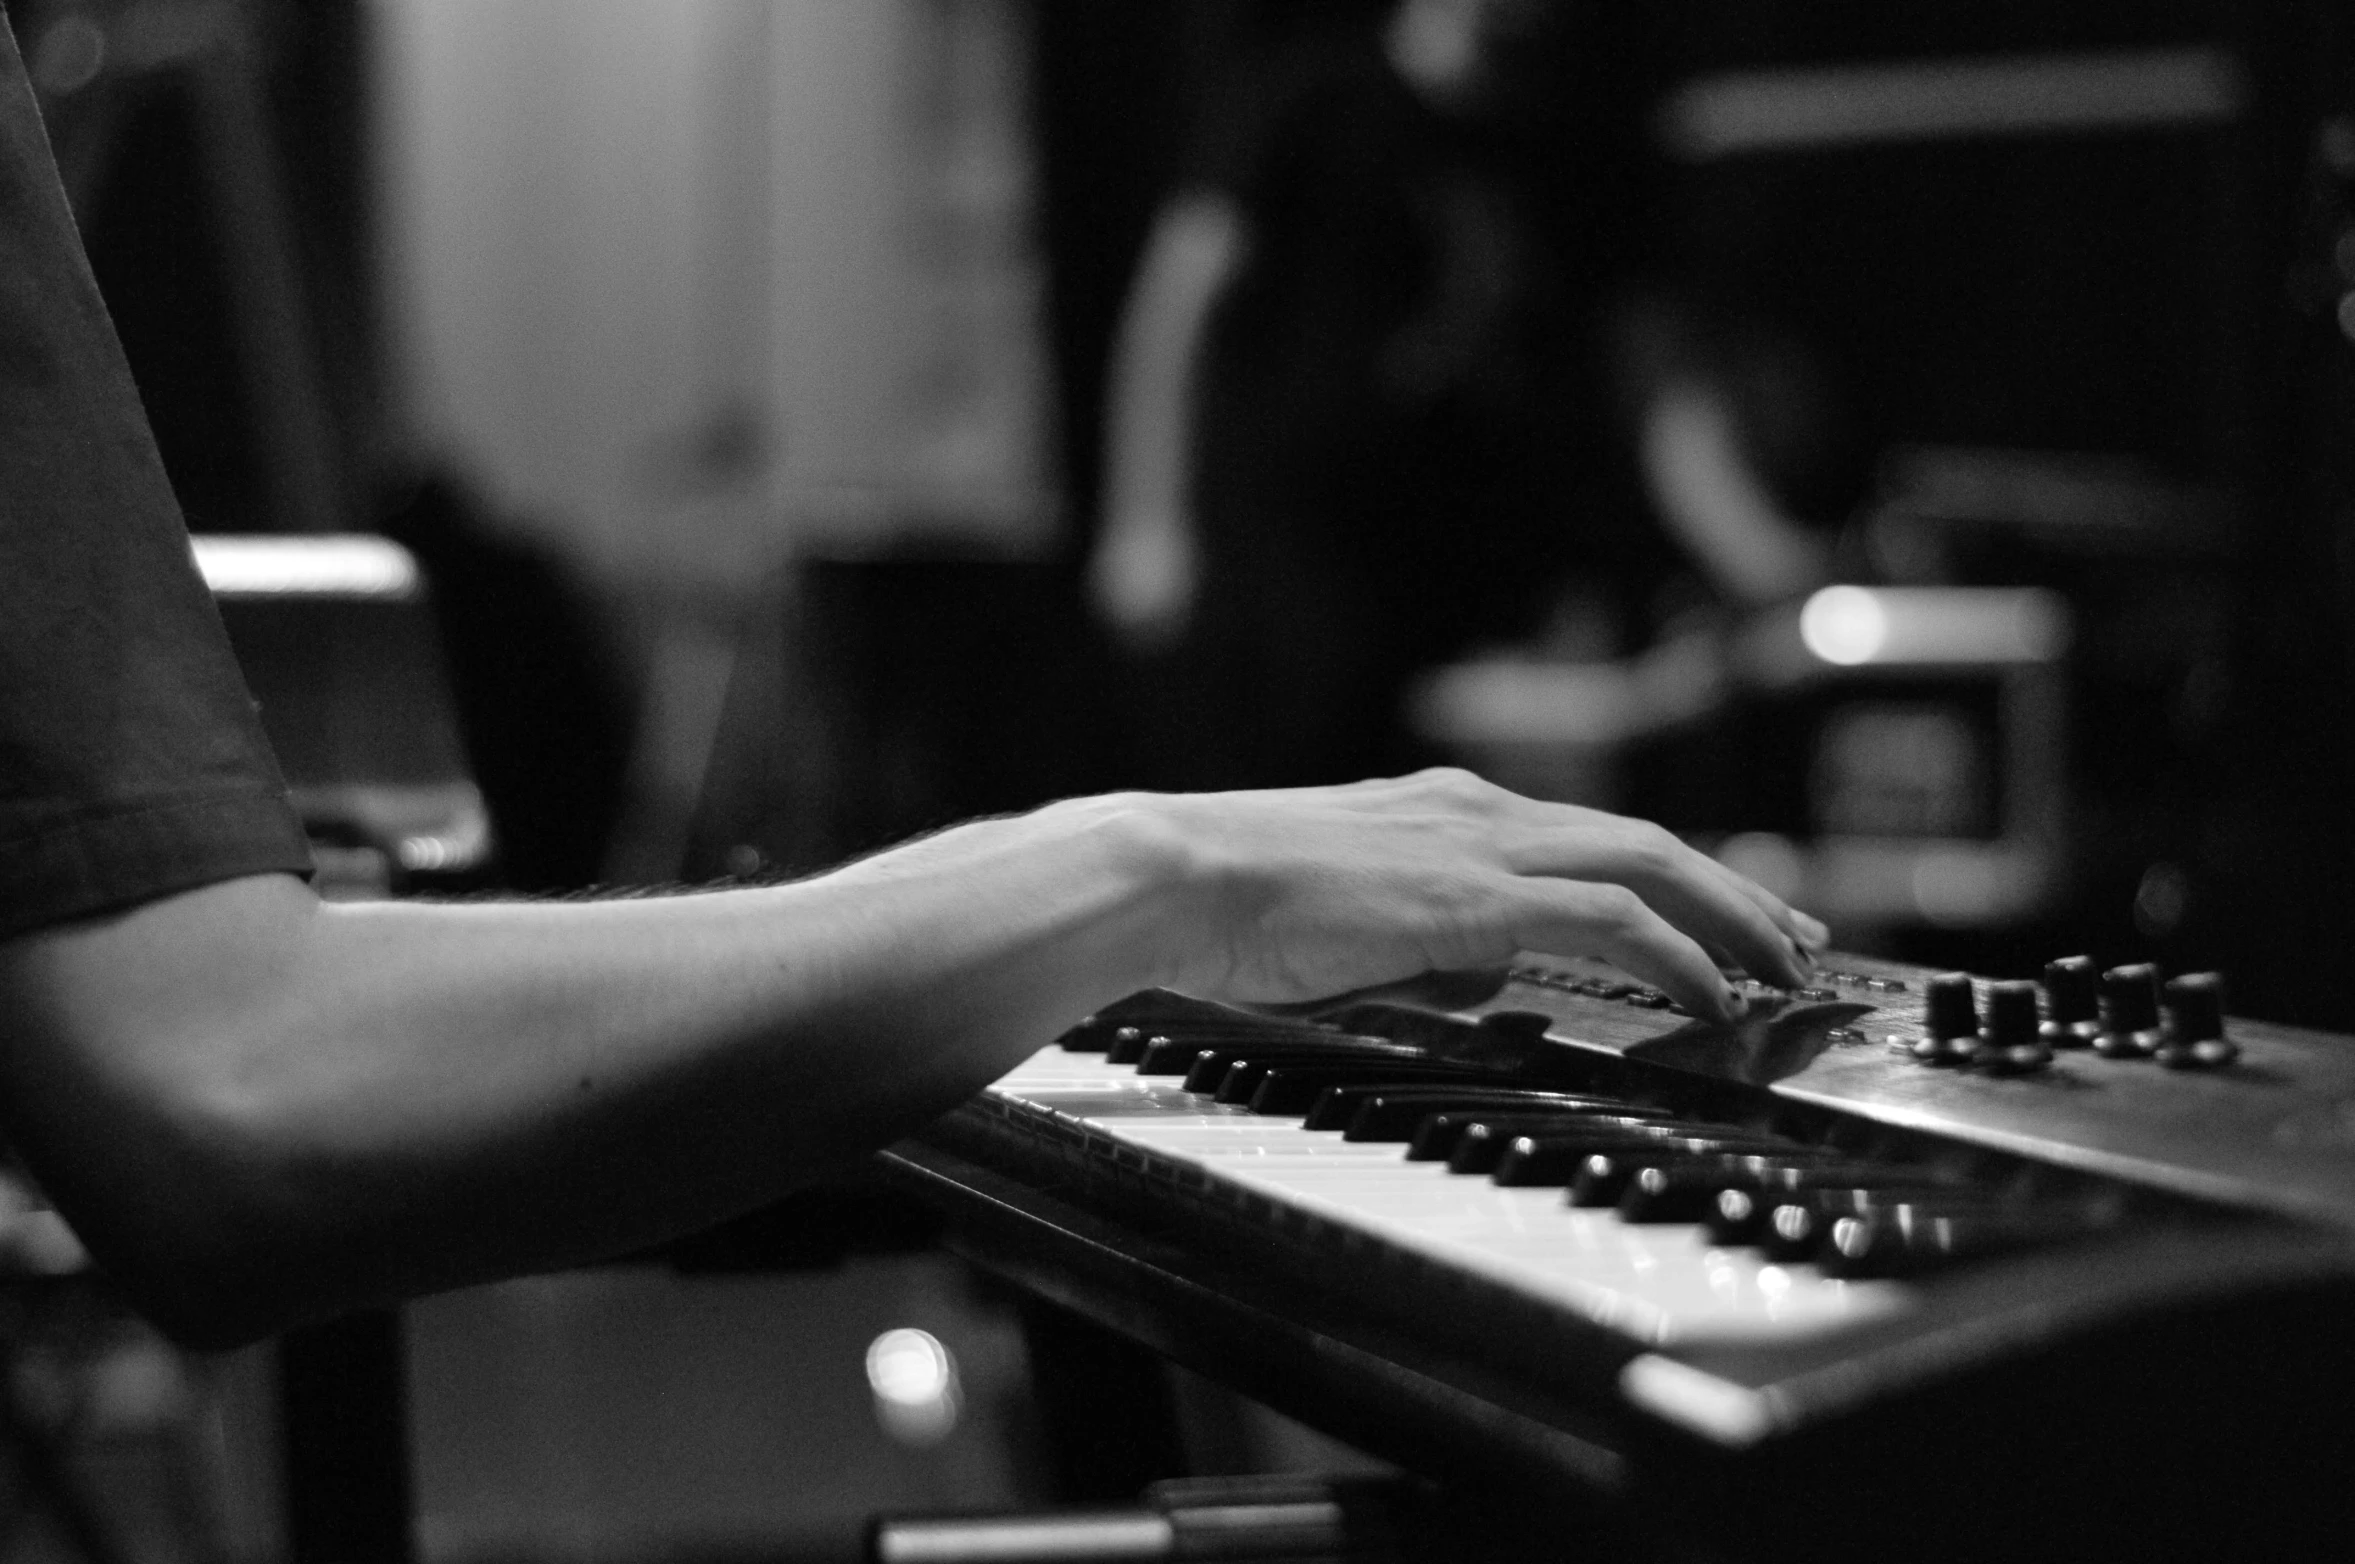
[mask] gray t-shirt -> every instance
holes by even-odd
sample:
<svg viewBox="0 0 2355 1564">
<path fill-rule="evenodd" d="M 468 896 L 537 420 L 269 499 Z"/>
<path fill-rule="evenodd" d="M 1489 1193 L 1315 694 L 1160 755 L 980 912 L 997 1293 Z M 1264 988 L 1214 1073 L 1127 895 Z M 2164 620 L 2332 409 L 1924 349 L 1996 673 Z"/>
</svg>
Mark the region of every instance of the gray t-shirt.
<svg viewBox="0 0 2355 1564">
<path fill-rule="evenodd" d="M 194 569 L 183 524 L 117 340 L 80 245 L 19 53 L 0 26 L 0 938 L 253 872 L 309 872 L 309 851 L 207 590 Z"/>
</svg>

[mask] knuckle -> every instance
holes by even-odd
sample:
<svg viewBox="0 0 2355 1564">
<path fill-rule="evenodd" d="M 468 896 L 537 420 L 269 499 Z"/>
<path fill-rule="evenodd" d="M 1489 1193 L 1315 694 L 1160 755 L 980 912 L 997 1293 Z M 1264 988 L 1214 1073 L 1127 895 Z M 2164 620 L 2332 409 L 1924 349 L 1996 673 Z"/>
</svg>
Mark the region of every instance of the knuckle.
<svg viewBox="0 0 2355 1564">
<path fill-rule="evenodd" d="M 1650 873 L 1664 873 L 1680 866 L 1688 850 L 1674 834 L 1664 827 L 1650 822 L 1641 822 L 1632 830 L 1626 845 L 1637 867 Z"/>
<path fill-rule="evenodd" d="M 1614 884 L 1593 886 L 1592 913 L 1599 921 L 1620 934 L 1632 933 L 1650 923 L 1652 916 L 1650 908 L 1640 895 L 1626 887 Z"/>
<path fill-rule="evenodd" d="M 1430 768 L 1419 774 L 1431 791 L 1447 802 L 1466 807 L 1485 805 L 1496 791 L 1494 786 L 1472 772 L 1458 766 L 1438 766 Z"/>
</svg>

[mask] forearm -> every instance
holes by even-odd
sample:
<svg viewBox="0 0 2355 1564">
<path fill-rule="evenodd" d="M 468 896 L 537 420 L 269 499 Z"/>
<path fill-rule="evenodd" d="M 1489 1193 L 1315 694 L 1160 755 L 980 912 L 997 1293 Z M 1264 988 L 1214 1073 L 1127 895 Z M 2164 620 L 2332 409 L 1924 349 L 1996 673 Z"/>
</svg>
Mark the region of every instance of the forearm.
<svg viewBox="0 0 2355 1564">
<path fill-rule="evenodd" d="M 165 1323 L 197 1338 L 242 1336 L 322 1309 L 612 1254 L 728 1216 L 925 1121 L 987 1082 L 1092 1005 L 1160 978 L 1146 926 L 1178 880 L 1114 804 L 1097 802 L 964 829 L 807 883 L 723 893 L 581 904 L 319 904 L 290 880 L 231 882 L 51 940 L 5 1066 L 15 1135 L 91 1246 Z M 95 1038 L 89 1009 L 59 1014 L 65 996 L 112 989 Z"/>
<path fill-rule="evenodd" d="M 66 1217 L 145 1309 L 191 1340 L 232 1341 L 332 1308 L 617 1253 L 750 1207 L 841 1158 L 886 1142 L 959 1101 L 1100 1002 L 1154 983 L 1236 1000 L 1301 1000 L 1439 969 L 1501 964 L 1523 949 L 1594 953 L 1663 988 L 1698 1015 L 1729 1016 L 1739 1005 L 1711 953 L 1778 981 L 1800 982 L 1822 930 L 1656 828 L 1579 808 L 1522 800 L 1462 773 L 1438 771 L 1354 787 L 1203 796 L 1115 795 L 963 827 L 796 885 L 682 897 L 594 903 L 324 905 L 284 876 L 236 880 L 0 945 L 0 1011 L 14 1027 L 0 1056 L 0 1114 Z"/>
</svg>

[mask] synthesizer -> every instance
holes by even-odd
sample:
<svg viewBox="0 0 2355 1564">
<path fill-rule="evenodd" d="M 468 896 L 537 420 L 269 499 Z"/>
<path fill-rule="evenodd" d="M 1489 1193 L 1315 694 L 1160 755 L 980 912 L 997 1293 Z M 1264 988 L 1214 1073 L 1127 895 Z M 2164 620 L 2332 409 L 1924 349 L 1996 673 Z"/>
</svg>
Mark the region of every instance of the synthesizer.
<svg viewBox="0 0 2355 1564">
<path fill-rule="evenodd" d="M 2355 1042 L 2229 1017 L 2215 978 L 2060 960 L 2036 983 L 1993 981 L 1837 956 L 1809 989 L 1749 988 L 1743 1022 L 1707 1024 L 1601 964 L 1548 958 L 1270 1013 L 1145 993 L 1090 1017 L 890 1159 L 948 1215 L 952 1243 L 1024 1285 L 1403 1465 L 1679 1558 L 2217 1557 L 2220 1550 L 2327 1556 L 2355 1533 Z"/>
</svg>

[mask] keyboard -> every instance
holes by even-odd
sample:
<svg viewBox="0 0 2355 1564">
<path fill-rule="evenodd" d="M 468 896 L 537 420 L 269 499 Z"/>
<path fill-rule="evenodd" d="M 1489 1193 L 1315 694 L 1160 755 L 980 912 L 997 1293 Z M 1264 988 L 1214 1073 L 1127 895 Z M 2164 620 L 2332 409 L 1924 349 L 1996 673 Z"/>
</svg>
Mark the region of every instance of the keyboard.
<svg viewBox="0 0 2355 1564">
<path fill-rule="evenodd" d="M 2100 1557 L 2335 1536 L 2351 1512 L 2335 1467 L 2355 1442 L 2355 1043 L 2198 1012 L 2214 991 L 2133 968 L 2102 975 L 2097 1019 L 2082 964 L 2050 970 L 2043 991 L 1842 956 L 1805 991 L 1751 990 L 1740 1026 L 1706 1025 L 1599 963 L 1543 961 L 1272 1014 L 1147 993 L 1088 1018 L 898 1155 L 983 1263 L 1418 1467 L 1664 1523 L 1675 1544 L 1739 1556 Z M 1894 1544 L 1893 1524 L 1935 1531 Z"/>
</svg>

